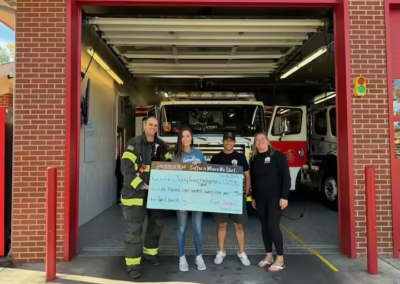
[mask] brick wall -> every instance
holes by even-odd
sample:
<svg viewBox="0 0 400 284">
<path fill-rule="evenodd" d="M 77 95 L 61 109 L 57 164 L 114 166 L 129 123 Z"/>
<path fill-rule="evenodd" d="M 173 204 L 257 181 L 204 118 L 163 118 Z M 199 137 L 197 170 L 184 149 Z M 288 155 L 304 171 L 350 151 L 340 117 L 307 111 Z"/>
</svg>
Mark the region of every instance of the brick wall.
<svg viewBox="0 0 400 284">
<path fill-rule="evenodd" d="M 13 95 L 11 94 L 3 94 L 1 95 L 0 96 L 0 107 L 12 107 L 13 105 Z"/>
<path fill-rule="evenodd" d="M 17 5 L 18 14 L 17 19 L 16 40 L 17 44 L 16 57 L 15 123 L 15 154 L 14 177 L 13 210 L 13 261 L 18 262 L 36 262 L 44 260 L 45 252 L 45 212 L 46 168 L 50 166 L 57 166 L 59 170 L 58 185 L 57 242 L 58 249 L 57 258 L 62 259 L 63 231 L 63 203 L 64 173 L 63 169 L 65 157 L 65 82 L 66 48 L 65 38 L 66 30 L 66 0 L 18 0 Z"/>
<path fill-rule="evenodd" d="M 364 169 L 366 165 L 372 165 L 376 167 L 377 220 L 378 240 L 378 253 L 382 256 L 392 256 L 393 249 L 392 234 L 390 164 L 388 110 L 386 66 L 386 47 L 384 13 L 384 0 L 356 1 L 349 1 L 351 60 L 351 79 L 361 75 L 367 77 L 367 91 L 368 95 L 364 98 L 352 98 L 353 116 L 353 134 L 355 194 L 357 257 L 364 257 L 366 253 L 366 231 Z"/>
</svg>

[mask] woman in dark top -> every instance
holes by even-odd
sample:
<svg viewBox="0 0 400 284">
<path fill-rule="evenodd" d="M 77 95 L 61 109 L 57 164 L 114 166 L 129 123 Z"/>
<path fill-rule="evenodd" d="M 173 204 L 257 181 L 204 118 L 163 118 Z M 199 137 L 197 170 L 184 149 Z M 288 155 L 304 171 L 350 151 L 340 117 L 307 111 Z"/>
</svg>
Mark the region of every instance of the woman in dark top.
<svg viewBox="0 0 400 284">
<path fill-rule="evenodd" d="M 252 157 L 250 161 L 250 167 L 252 194 L 252 205 L 257 210 L 262 227 L 262 234 L 266 252 L 266 258 L 259 262 L 259 267 L 271 266 L 267 269 L 271 272 L 277 272 L 285 268 L 283 256 L 283 240 L 280 228 L 281 210 L 284 210 L 288 204 L 288 196 L 291 185 L 291 181 L 289 167 L 285 155 L 272 147 L 265 133 L 260 133 L 255 136 Z M 274 243 L 277 253 L 277 259 L 274 261 L 272 253 L 272 243 Z"/>
</svg>

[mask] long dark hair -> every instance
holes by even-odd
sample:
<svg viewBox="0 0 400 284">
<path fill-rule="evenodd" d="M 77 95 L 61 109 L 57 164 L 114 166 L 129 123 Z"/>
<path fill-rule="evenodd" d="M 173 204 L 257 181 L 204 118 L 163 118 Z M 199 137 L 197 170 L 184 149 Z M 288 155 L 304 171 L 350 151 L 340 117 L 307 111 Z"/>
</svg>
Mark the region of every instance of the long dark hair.
<svg viewBox="0 0 400 284">
<path fill-rule="evenodd" d="M 191 142 L 190 146 L 193 147 L 193 134 L 192 130 L 188 127 L 184 127 L 179 131 L 178 136 L 178 138 L 177 143 L 174 149 L 174 153 L 175 157 L 180 158 L 182 158 L 184 151 L 182 141 L 183 132 L 185 131 L 189 131 L 191 136 Z"/>
</svg>

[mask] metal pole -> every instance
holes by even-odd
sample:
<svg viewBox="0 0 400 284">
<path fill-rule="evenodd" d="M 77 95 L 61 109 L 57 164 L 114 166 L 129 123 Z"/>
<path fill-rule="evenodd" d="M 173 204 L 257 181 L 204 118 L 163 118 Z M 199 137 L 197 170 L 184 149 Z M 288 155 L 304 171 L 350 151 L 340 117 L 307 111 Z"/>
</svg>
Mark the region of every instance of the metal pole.
<svg viewBox="0 0 400 284">
<path fill-rule="evenodd" d="M 46 220 L 46 281 L 48 282 L 56 280 L 56 219 L 57 185 L 57 168 L 51 167 L 53 168 L 47 168 L 47 184 L 46 193 L 47 197 Z"/>
<path fill-rule="evenodd" d="M 367 258 L 368 272 L 373 275 L 378 275 L 378 264 L 377 241 L 376 214 L 376 207 L 375 184 L 375 167 L 365 167 L 365 180 L 366 212 L 367 234 Z"/>
</svg>

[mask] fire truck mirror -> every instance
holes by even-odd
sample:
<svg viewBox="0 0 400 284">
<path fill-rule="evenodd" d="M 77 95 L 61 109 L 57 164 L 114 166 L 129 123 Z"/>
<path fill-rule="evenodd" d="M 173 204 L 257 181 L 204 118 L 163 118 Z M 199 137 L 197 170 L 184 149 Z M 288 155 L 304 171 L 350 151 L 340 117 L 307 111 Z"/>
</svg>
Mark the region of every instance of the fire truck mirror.
<svg viewBox="0 0 400 284">
<path fill-rule="evenodd" d="M 282 118 L 281 125 L 280 133 L 284 134 L 290 133 L 290 121 L 286 118 Z"/>
</svg>

